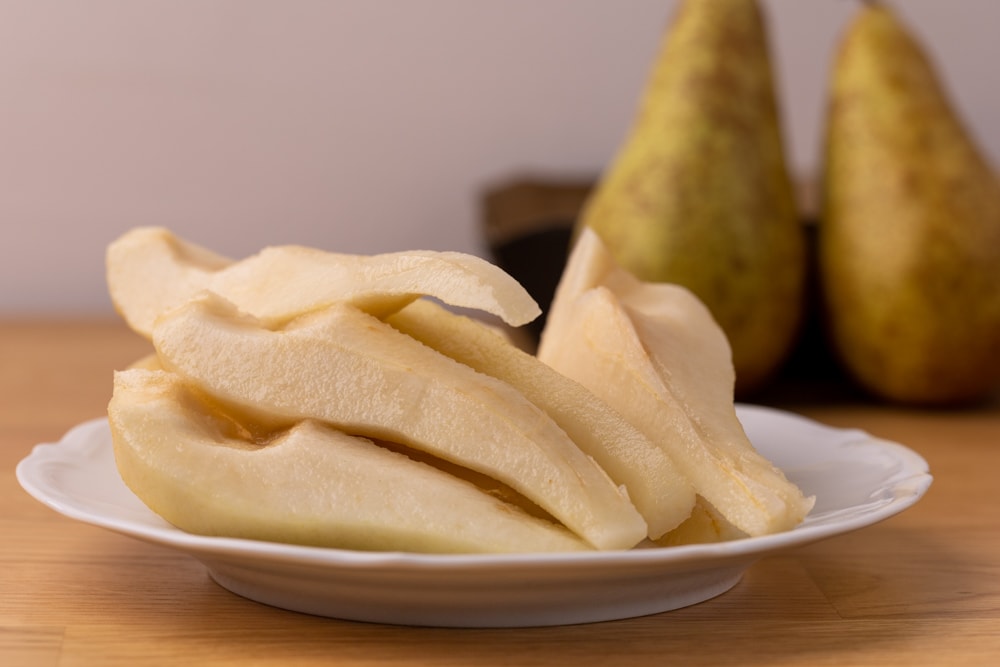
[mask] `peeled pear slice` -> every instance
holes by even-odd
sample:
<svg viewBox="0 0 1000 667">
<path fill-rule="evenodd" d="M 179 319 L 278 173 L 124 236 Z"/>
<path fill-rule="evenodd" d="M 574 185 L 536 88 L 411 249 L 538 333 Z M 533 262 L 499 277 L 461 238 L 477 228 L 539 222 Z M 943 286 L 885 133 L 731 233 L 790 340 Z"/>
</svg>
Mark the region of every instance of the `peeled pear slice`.
<svg viewBox="0 0 1000 667">
<path fill-rule="evenodd" d="M 690 544 L 706 544 L 723 542 L 746 537 L 744 533 L 736 528 L 723 517 L 718 511 L 703 499 L 698 497 L 691 514 L 682 524 L 655 541 L 657 546 L 678 546 Z"/>
<path fill-rule="evenodd" d="M 383 448 L 366 439 L 345 434 L 316 421 L 304 420 L 264 441 L 252 440 L 193 393 L 172 373 L 139 369 L 116 372 L 109 414 L 117 466 L 125 483 L 155 512 L 179 528 L 192 533 L 361 550 L 397 550 L 419 552 L 536 552 L 585 550 L 591 548 L 562 526 L 531 516 L 442 471 Z"/>
<path fill-rule="evenodd" d="M 655 442 L 664 447 L 694 486 L 695 491 L 715 507 L 729 522 L 750 536 L 786 531 L 801 522 L 813 503 L 772 464 L 755 451 L 739 423 L 732 398 L 734 375 L 726 338 L 701 302 L 683 287 L 661 283 L 661 307 L 652 314 L 625 305 L 608 287 L 595 287 L 576 298 L 567 322 L 578 334 L 569 338 L 560 346 L 549 346 L 542 360 L 591 389 Z"/>
<path fill-rule="evenodd" d="M 106 281 L 112 303 L 131 329 L 150 339 L 153 322 L 163 312 L 180 304 L 204 289 L 214 275 L 232 263 L 231 259 L 179 238 L 168 230 L 156 227 L 139 227 L 128 231 L 110 244 L 106 251 Z"/>
<path fill-rule="evenodd" d="M 577 334 L 571 328 L 572 305 L 578 297 L 591 288 L 604 284 L 608 277 L 618 269 L 618 265 L 596 232 L 588 226 L 582 226 L 577 235 L 554 293 L 539 340 L 536 353 L 539 358 L 545 358 L 550 348 L 562 346 L 566 340 Z"/>
<path fill-rule="evenodd" d="M 735 375 L 729 341 L 704 304 L 691 291 L 673 284 L 643 282 L 617 265 L 598 235 L 585 227 L 577 238 L 552 303 L 536 356 L 542 361 L 590 388 L 656 443 L 665 448 L 699 493 L 738 529 L 752 536 L 781 531 L 797 525 L 811 508 L 814 499 L 806 498 L 781 472 L 754 449 L 736 416 L 734 398 Z"/>
<path fill-rule="evenodd" d="M 646 520 L 650 538 L 656 538 L 677 527 L 691 515 L 695 500 L 693 488 L 664 450 L 653 443 L 594 393 L 515 346 L 501 333 L 480 321 L 456 314 L 428 300 L 417 300 L 386 319 L 392 326 L 446 355 L 481 372 L 510 384 L 551 417 L 585 453 L 593 457 L 615 482 L 626 487 L 630 499 Z"/>
<path fill-rule="evenodd" d="M 352 306 L 339 303 L 296 319 L 280 330 L 264 329 L 256 319 L 239 313 L 220 297 L 208 293 L 158 318 L 152 340 L 163 365 L 223 403 L 236 406 L 255 421 L 274 426 L 307 418 L 331 423 L 347 433 L 395 442 L 465 467 L 504 483 L 535 503 L 598 549 L 632 548 L 647 535 L 646 523 L 627 497 L 592 459 L 585 455 L 549 416 L 509 385 L 450 359 Z"/>
<path fill-rule="evenodd" d="M 338 302 L 350 303 L 376 315 L 386 315 L 425 294 L 453 306 L 479 310 L 495 315 L 512 326 L 520 326 L 536 318 L 541 312 L 536 302 L 514 278 L 486 260 L 459 252 L 409 251 L 371 255 L 333 253 L 300 246 L 275 246 L 236 263 L 180 238 L 164 228 L 140 227 L 127 232 L 109 245 L 106 257 L 107 284 L 114 305 L 132 329 L 149 339 L 156 317 L 207 289 L 217 293 L 273 328 L 301 314 Z"/>
<path fill-rule="evenodd" d="M 427 295 L 453 306 L 483 311 L 495 315 L 511 326 L 520 326 L 534 320 L 541 312 L 536 302 L 518 282 L 500 268 L 478 257 L 456 252 L 418 250 L 374 255 L 355 255 L 332 253 L 300 246 L 269 247 L 217 274 L 208 287 L 270 326 L 277 326 L 300 314 L 338 302 L 345 302 L 378 317 L 394 312 L 420 296 Z"/>
</svg>

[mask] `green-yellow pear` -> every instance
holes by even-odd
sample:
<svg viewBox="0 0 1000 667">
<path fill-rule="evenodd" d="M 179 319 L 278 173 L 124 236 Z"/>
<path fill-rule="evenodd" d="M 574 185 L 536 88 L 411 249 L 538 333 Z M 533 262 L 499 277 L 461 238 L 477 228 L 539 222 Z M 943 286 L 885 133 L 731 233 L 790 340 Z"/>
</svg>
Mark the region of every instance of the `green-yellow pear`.
<svg viewBox="0 0 1000 667">
<path fill-rule="evenodd" d="M 831 341 L 846 369 L 873 394 L 892 401 L 914 404 L 951 404 L 973 399 L 996 387 L 1000 378 L 1000 184 L 959 117 L 927 53 L 906 25 L 886 5 L 865 3 L 845 34 L 832 72 L 825 144 L 825 160 L 819 248 L 820 270 Z"/>
<path fill-rule="evenodd" d="M 689 288 L 708 306 L 731 342 L 739 395 L 746 395 L 760 387 L 774 374 L 795 343 L 802 316 L 806 259 L 804 237 L 786 165 L 765 21 L 756 0 L 685 0 L 666 34 L 647 83 L 631 131 L 586 203 L 578 224 L 595 228 L 620 264 L 643 281 L 679 283 Z"/>
</svg>

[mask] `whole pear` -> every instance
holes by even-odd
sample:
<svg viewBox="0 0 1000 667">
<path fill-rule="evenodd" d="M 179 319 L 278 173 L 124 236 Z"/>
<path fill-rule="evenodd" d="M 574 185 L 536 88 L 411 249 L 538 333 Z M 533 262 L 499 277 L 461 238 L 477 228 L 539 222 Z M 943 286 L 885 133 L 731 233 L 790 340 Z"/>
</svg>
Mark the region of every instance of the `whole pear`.
<svg viewBox="0 0 1000 667">
<path fill-rule="evenodd" d="M 819 270 L 831 341 L 844 366 L 870 393 L 891 401 L 912 404 L 951 404 L 975 399 L 996 386 L 1000 377 L 1000 183 L 958 116 L 926 52 L 896 14 L 882 4 L 870 3 L 863 5 L 846 32 L 833 67 L 827 123 L 819 248 Z"/>
<path fill-rule="evenodd" d="M 726 334 L 732 347 L 738 397 L 757 390 L 770 378 L 790 351 L 799 329 L 803 307 L 805 247 L 792 187 L 786 166 L 765 19 L 756 0 L 685 0 L 669 25 L 640 100 L 639 109 L 628 136 L 585 205 L 577 225 L 590 225 L 602 238 L 619 264 L 645 281 L 678 283 L 687 287 L 705 303 Z"/>
</svg>

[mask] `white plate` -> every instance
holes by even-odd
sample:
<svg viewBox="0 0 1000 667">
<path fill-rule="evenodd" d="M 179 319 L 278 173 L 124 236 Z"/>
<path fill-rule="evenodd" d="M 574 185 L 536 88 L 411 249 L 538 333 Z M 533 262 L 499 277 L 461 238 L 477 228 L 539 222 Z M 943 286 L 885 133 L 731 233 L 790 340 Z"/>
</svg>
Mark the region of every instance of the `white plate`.
<svg viewBox="0 0 1000 667">
<path fill-rule="evenodd" d="M 914 504 L 932 484 L 926 461 L 908 448 L 853 430 L 833 429 L 798 416 L 767 408 L 739 405 L 739 415 L 753 443 L 809 495 L 816 495 L 816 506 L 801 526 L 786 533 L 717 544 L 588 553 L 503 555 L 432 555 L 361 552 L 192 535 L 175 528 L 153 513 L 122 483 L 116 468 L 106 419 L 89 421 L 70 430 L 59 443 L 38 445 L 17 467 L 17 477 L 24 489 L 44 504 L 69 517 L 186 552 L 202 562 L 215 582 L 236 594 L 276 607 L 342 619 L 423 626 L 496 627 L 561 625 L 626 618 L 676 609 L 712 598 L 732 588 L 752 563 L 765 555 L 868 526 L 896 514 Z"/>
</svg>

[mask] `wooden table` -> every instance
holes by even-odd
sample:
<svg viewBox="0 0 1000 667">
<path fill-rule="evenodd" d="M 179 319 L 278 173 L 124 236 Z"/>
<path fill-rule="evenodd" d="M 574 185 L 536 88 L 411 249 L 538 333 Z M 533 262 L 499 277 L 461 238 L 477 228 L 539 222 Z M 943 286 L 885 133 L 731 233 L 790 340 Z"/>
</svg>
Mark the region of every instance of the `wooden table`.
<svg viewBox="0 0 1000 667">
<path fill-rule="evenodd" d="M 147 344 L 115 322 L 0 323 L 0 529 L 0 665 L 214 665 L 295 664 L 544 665 L 678 664 L 745 665 L 988 665 L 1000 660 L 1000 434 L 1000 399 L 973 411 L 925 412 L 875 406 L 856 401 L 800 402 L 783 406 L 834 426 L 855 427 L 909 445 L 928 459 L 936 482 L 918 505 L 881 524 L 758 562 L 732 591 L 699 605 L 645 618 L 581 626 L 510 630 L 457 630 L 393 627 L 318 618 L 270 608 L 233 595 L 210 581 L 201 565 L 187 556 L 64 518 L 29 497 L 15 481 L 14 467 L 36 443 L 58 439 L 71 425 L 104 414 L 112 372 L 148 351 Z"/>
</svg>

